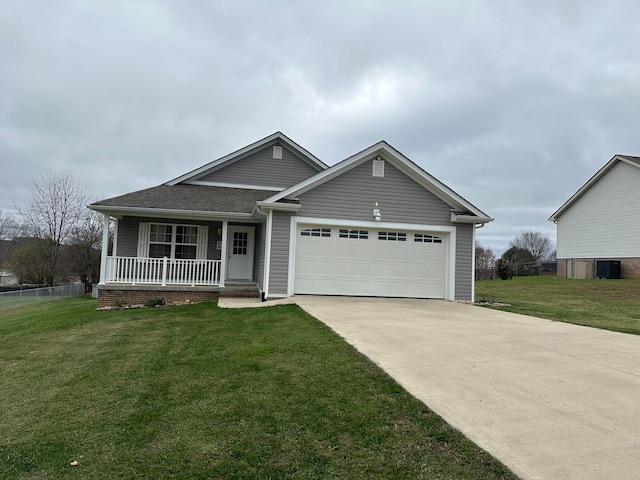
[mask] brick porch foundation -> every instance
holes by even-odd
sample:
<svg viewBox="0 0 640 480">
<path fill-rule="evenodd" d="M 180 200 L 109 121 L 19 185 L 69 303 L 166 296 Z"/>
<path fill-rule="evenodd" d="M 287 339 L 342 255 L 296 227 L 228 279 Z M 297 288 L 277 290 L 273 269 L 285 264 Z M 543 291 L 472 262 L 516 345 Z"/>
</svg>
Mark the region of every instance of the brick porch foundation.
<svg viewBox="0 0 640 480">
<path fill-rule="evenodd" d="M 119 287 L 98 285 L 98 308 L 132 305 L 144 305 L 148 300 L 163 299 L 166 305 L 189 303 L 195 303 L 215 301 L 221 296 L 228 297 L 259 298 L 259 292 L 257 287 L 246 287 L 225 289 L 215 288 L 179 288 L 144 286 L 134 286 Z"/>
</svg>

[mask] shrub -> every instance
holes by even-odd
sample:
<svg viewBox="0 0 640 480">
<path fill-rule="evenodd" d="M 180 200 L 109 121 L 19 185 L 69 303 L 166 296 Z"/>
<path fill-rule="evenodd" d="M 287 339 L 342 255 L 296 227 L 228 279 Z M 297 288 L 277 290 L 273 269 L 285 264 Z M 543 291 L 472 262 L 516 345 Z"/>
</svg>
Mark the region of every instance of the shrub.
<svg viewBox="0 0 640 480">
<path fill-rule="evenodd" d="M 156 299 L 151 299 L 145 302 L 145 307 L 157 307 L 164 306 L 166 301 L 162 298 L 154 298 Z"/>
</svg>

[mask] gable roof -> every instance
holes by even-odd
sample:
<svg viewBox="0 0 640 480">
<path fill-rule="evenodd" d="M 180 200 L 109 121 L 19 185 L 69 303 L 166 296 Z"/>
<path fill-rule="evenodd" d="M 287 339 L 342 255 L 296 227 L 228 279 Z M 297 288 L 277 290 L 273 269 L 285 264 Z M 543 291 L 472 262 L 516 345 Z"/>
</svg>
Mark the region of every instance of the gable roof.
<svg viewBox="0 0 640 480">
<path fill-rule="evenodd" d="M 221 168 L 225 165 L 233 163 L 275 143 L 280 143 L 286 146 L 317 170 L 321 171 L 327 168 L 326 164 L 282 133 L 278 131 L 260 140 L 191 171 L 174 179 L 169 181 L 164 185 L 176 185 L 180 183 L 192 181 L 198 178 Z"/>
<path fill-rule="evenodd" d="M 634 156 L 616 154 L 599 170 L 572 196 L 557 210 L 547 219 L 550 221 L 556 222 L 561 215 L 582 196 L 601 178 L 615 165 L 620 161 L 635 167 L 640 168 L 640 157 Z"/>
<path fill-rule="evenodd" d="M 159 216 L 180 213 L 186 216 L 196 217 L 205 216 L 211 217 L 212 212 L 225 216 L 236 216 L 241 217 L 250 216 L 257 202 L 273 195 L 276 191 L 191 185 L 169 185 L 165 184 L 103 200 L 90 204 L 89 208 L 102 213 Z"/>
<path fill-rule="evenodd" d="M 380 157 L 388 161 L 423 187 L 452 207 L 452 221 L 472 223 L 486 223 L 492 221 L 493 219 L 424 170 L 385 141 L 381 141 L 369 147 L 313 176 L 266 199 L 262 204 L 271 204 L 281 201 L 293 200 L 298 196 L 316 187 L 369 160 Z"/>
</svg>

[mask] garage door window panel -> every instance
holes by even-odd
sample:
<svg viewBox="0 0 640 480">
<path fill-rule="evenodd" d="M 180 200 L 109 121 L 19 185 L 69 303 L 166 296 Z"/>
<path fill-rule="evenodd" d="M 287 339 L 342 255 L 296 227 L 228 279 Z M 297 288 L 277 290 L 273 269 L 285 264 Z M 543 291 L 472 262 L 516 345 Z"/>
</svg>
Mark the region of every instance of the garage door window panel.
<svg viewBox="0 0 640 480">
<path fill-rule="evenodd" d="M 407 238 L 407 234 L 404 232 L 397 232 L 379 231 L 378 234 L 378 240 L 387 241 L 398 241 L 405 242 Z"/>
<path fill-rule="evenodd" d="M 317 237 L 330 238 L 331 236 L 331 228 L 307 228 L 300 231 L 301 236 L 313 237 Z"/>
<path fill-rule="evenodd" d="M 339 234 L 339 238 L 360 239 L 364 239 L 364 240 L 368 239 L 369 232 L 365 230 L 358 230 L 340 229 Z"/>
<path fill-rule="evenodd" d="M 441 244 L 442 242 L 442 238 L 440 237 L 427 234 L 421 234 L 417 233 L 415 234 L 414 235 L 414 242 L 419 243 L 436 243 Z"/>
</svg>

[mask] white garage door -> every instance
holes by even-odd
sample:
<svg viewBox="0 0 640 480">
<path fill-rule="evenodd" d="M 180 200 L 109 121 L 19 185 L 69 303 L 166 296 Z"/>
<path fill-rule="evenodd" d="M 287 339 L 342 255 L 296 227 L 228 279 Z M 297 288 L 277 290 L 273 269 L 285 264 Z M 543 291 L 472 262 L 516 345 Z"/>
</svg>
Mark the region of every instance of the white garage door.
<svg viewBox="0 0 640 480">
<path fill-rule="evenodd" d="M 447 240 L 445 234 L 396 230 L 381 230 L 309 225 L 299 225 L 296 234 L 296 251 L 294 281 L 294 293 L 310 294 L 401 297 L 432 298 L 445 298 L 446 288 L 446 274 Z"/>
</svg>

